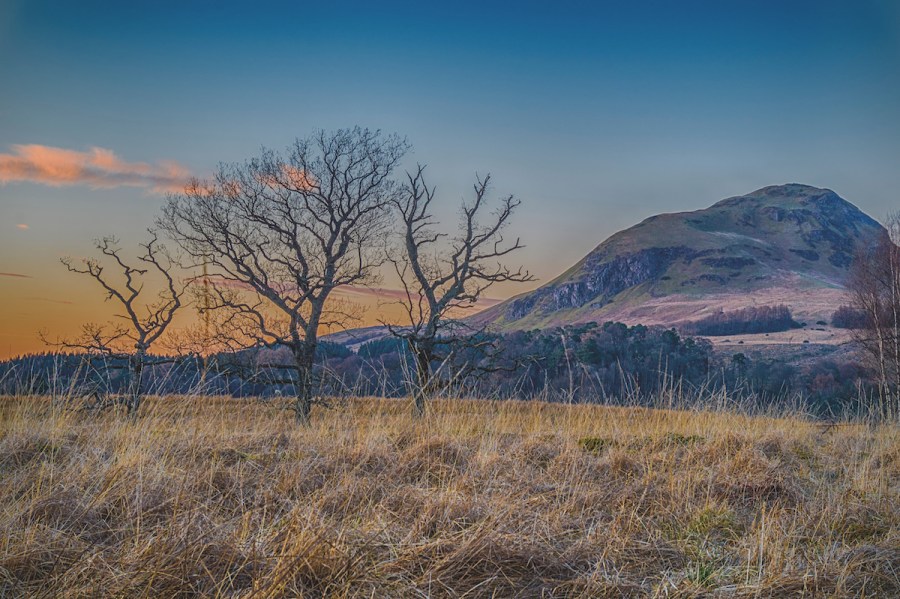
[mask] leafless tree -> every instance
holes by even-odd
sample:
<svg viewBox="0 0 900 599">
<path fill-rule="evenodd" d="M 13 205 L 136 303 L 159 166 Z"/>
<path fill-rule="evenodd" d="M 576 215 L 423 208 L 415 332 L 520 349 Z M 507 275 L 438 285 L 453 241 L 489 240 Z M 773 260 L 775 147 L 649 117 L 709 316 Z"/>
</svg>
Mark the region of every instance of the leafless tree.
<svg viewBox="0 0 900 599">
<path fill-rule="evenodd" d="M 417 414 L 424 415 L 426 398 L 439 387 L 441 378 L 435 367 L 437 361 L 446 363 L 448 356 L 439 355 L 439 347 L 471 349 L 475 345 L 482 329 L 472 326 L 458 318 L 466 308 L 471 308 L 493 284 L 504 282 L 528 282 L 535 279 L 521 267 L 515 270 L 501 264 L 503 258 L 523 247 L 519 238 L 507 243 L 502 233 L 521 201 L 510 195 L 503 198 L 486 223 L 480 222 L 488 208 L 487 194 L 491 175 L 476 178 L 473 201 L 462 205 L 459 232 L 453 239 L 433 229 L 438 225 L 431 210 L 436 188 L 427 185 L 424 175 L 425 167 L 420 165 L 414 173 L 407 173 L 407 182 L 393 204 L 401 223 L 401 249 L 390 257 L 403 287 L 402 303 L 407 319 L 403 326 L 388 325 L 393 336 L 406 340 L 415 362 L 415 379 L 414 406 Z"/>
<path fill-rule="evenodd" d="M 871 245 L 860 249 L 852 265 L 848 286 L 852 308 L 865 314 L 865 326 L 853 330 L 854 338 L 870 359 L 877 371 L 879 382 L 878 398 L 880 402 L 877 414 L 882 418 L 900 418 L 900 213 L 896 213 L 885 220 L 886 232 Z"/>
<path fill-rule="evenodd" d="M 409 146 L 399 137 L 357 127 L 333 132 L 318 131 L 306 139 L 298 139 L 284 154 L 263 150 L 260 156 L 243 163 L 221 166 L 210 181 L 193 181 L 183 194 L 170 196 L 158 223 L 193 260 L 193 266 L 206 265 L 210 294 L 203 311 L 219 313 L 216 332 L 227 345 L 242 347 L 287 347 L 293 357 L 296 417 L 302 424 L 309 421 L 314 391 L 313 367 L 320 328 L 344 326 L 353 315 L 330 299 L 332 292 L 342 286 L 371 284 L 378 279 L 378 267 L 384 262 L 377 241 L 383 233 L 389 202 L 397 191 L 391 175 Z"/>
<path fill-rule="evenodd" d="M 117 238 L 107 237 L 98 240 L 94 243 L 101 256 L 78 261 L 63 257 L 62 262 L 70 272 L 86 275 L 95 280 L 105 292 L 107 301 L 113 300 L 117 305 L 114 321 L 106 324 L 90 323 L 83 325 L 81 334 L 74 338 L 49 343 L 63 349 L 83 351 L 90 357 L 101 357 L 109 361 L 116 361 L 126 364 L 128 386 L 124 401 L 127 411 L 133 415 L 137 415 L 143 394 L 143 378 L 147 367 L 172 361 L 172 358 L 151 355 L 151 349 L 158 344 L 181 307 L 186 286 L 175 279 L 173 261 L 155 232 L 150 231 L 150 241 L 139 246 L 143 249 L 137 257 L 137 263 L 125 260 Z"/>
</svg>

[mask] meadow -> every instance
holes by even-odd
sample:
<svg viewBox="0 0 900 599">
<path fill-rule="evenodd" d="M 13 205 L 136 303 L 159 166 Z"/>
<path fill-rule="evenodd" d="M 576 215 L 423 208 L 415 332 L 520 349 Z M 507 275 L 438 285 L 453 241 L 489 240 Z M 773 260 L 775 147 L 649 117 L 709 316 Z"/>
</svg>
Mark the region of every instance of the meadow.
<svg viewBox="0 0 900 599">
<path fill-rule="evenodd" d="M 300 427 L 277 402 L 198 397 L 148 398 L 138 419 L 112 413 L 96 415 L 65 409 L 42 397 L 0 398 L 0 597 L 900 597 L 900 431 L 896 425 L 843 423 L 833 426 L 799 416 L 749 416 L 730 412 L 452 399 L 433 401 L 425 419 L 412 418 L 409 401 L 358 397 L 330 409 L 315 408 L 310 427 Z"/>
</svg>

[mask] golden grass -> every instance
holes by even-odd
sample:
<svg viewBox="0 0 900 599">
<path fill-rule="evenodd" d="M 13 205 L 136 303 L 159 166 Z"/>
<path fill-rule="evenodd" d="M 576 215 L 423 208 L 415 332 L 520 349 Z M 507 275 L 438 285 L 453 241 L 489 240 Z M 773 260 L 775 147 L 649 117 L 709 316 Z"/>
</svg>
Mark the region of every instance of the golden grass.
<svg viewBox="0 0 900 599">
<path fill-rule="evenodd" d="M 512 597 L 900 597 L 900 436 L 896 427 L 841 426 L 824 433 L 814 422 L 710 413 L 466 400 L 434 402 L 425 421 L 414 421 L 408 402 L 360 398 L 339 409 L 316 412 L 310 429 L 297 428 L 289 412 L 256 402 L 210 398 L 151 399 L 136 422 L 113 414 L 98 416 L 56 410 L 45 399 L 0 399 L 0 596 L 127 597 Z"/>
</svg>

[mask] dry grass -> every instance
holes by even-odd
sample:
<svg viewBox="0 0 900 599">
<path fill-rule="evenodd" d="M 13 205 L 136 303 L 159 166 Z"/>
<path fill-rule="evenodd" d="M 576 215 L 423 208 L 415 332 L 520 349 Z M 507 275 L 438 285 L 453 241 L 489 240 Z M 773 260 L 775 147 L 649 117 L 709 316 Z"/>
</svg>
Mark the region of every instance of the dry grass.
<svg viewBox="0 0 900 599">
<path fill-rule="evenodd" d="M 896 427 L 842 426 L 827 432 L 803 420 L 751 418 L 736 415 L 508 402 L 438 401 L 424 423 L 412 420 L 407 402 L 360 399 L 341 409 L 316 413 L 311 429 L 297 429 L 288 414 L 267 405 L 235 400 L 174 398 L 148 401 L 146 413 L 134 423 L 112 414 L 99 417 L 55 411 L 45 399 L 6 398 L 0 406 L 0 596 L 127 597 L 157 596 L 298 597 L 702 597 L 900 597 L 900 436 Z"/>
</svg>

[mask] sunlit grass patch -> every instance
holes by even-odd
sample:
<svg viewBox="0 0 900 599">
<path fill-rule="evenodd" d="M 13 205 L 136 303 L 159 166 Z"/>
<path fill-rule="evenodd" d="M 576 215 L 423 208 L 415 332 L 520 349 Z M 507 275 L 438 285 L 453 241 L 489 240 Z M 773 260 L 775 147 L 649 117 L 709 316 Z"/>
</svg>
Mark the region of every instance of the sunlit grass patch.
<svg viewBox="0 0 900 599">
<path fill-rule="evenodd" d="M 151 399 L 138 420 L 50 409 L 44 400 L 8 398 L 0 402 L 0 596 L 33 596 L 47 589 L 67 596 L 445 596 L 449 597 L 746 596 L 895 596 L 900 594 L 896 547 L 900 546 L 898 432 L 895 427 L 844 426 L 823 435 L 815 424 L 799 418 L 754 418 L 733 414 L 469 400 L 436 400 L 425 420 L 412 419 L 407 401 L 355 398 L 339 409 L 315 411 L 311 427 L 299 427 L 275 405 L 245 400 L 194 397 Z"/>
</svg>

